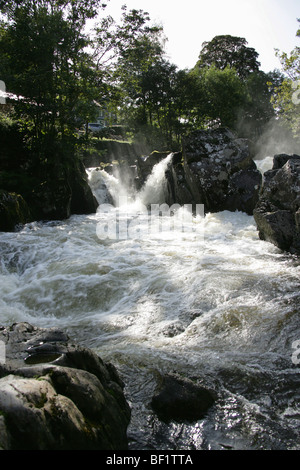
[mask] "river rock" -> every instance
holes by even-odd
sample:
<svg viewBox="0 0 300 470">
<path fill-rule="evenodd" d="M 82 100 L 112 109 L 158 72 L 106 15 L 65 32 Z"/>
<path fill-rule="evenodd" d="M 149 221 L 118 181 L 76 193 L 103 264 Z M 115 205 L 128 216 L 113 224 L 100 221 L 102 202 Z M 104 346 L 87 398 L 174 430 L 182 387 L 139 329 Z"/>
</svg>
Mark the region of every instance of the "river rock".
<svg viewBox="0 0 300 470">
<path fill-rule="evenodd" d="M 0 231 L 14 231 L 19 225 L 36 220 L 59 220 L 66 219 L 73 214 L 90 214 L 96 212 L 98 205 L 89 186 L 87 176 L 84 165 L 78 155 L 74 155 L 73 149 L 69 154 L 68 148 L 63 149 L 53 143 L 48 150 L 50 154 L 41 156 L 30 150 L 24 145 L 24 136 L 15 126 L 7 128 L 0 125 L 1 146 L 0 151 L 0 205 Z"/>
<path fill-rule="evenodd" d="M 165 422 L 169 422 L 173 420 L 177 422 L 194 422 L 204 417 L 209 408 L 214 404 L 215 398 L 210 391 L 187 378 L 181 377 L 171 373 L 164 376 L 160 386 L 160 390 L 152 397 L 151 406 L 161 420 Z"/>
<path fill-rule="evenodd" d="M 101 358 L 90 350 L 74 343 L 64 332 L 57 329 L 44 329 L 35 327 L 27 323 L 21 323 L 0 328 L 0 339 L 5 345 L 5 363 L 0 364 L 0 448 L 7 450 L 118 450 L 127 449 L 127 428 L 130 418 L 130 409 L 123 393 L 124 386 L 114 366 L 103 362 Z"/>
<path fill-rule="evenodd" d="M 89 185 L 88 180 L 87 174 L 84 166 L 82 162 L 78 161 L 74 167 L 70 172 L 69 177 L 68 177 L 71 190 L 70 210 L 70 214 L 88 214 L 95 213 L 98 207 L 98 203 L 93 194 Z"/>
<path fill-rule="evenodd" d="M 258 200 L 262 180 L 262 176 L 255 164 L 250 149 L 250 143 L 245 139 L 237 138 L 229 129 L 219 128 L 220 129 L 193 132 L 187 137 L 183 139 L 183 162 L 173 162 L 173 168 L 169 169 L 168 178 L 169 190 L 169 203 L 190 204 L 204 204 L 205 212 L 217 212 L 225 210 L 234 211 L 238 210 L 252 215 L 255 206 Z"/>
<path fill-rule="evenodd" d="M 2 190 L 0 190 L 0 231 L 13 231 L 20 225 L 22 225 L 30 221 L 32 216 L 31 215 L 30 210 L 26 202 L 21 195 Z"/>
<path fill-rule="evenodd" d="M 32 194 L 28 205 L 33 208 L 33 212 L 36 220 L 61 220 L 69 218 L 72 214 L 90 214 L 96 212 L 98 204 L 94 196 L 88 183 L 88 178 L 84 166 L 81 162 L 74 161 L 68 168 L 62 164 L 54 164 L 47 169 L 44 181 L 33 188 Z"/>
<path fill-rule="evenodd" d="M 185 204 L 193 204 L 194 200 L 194 197 L 186 179 L 184 166 L 180 157 L 182 157 L 182 152 L 178 153 L 174 153 L 171 162 L 168 166 L 166 173 L 166 181 L 165 190 L 167 202 L 169 205 L 176 204 L 184 205 Z"/>
<path fill-rule="evenodd" d="M 261 239 L 271 242 L 279 248 L 296 254 L 300 254 L 300 156 L 295 154 L 277 154 L 273 160 L 273 168 L 264 173 L 264 184 L 259 201 L 254 211 L 254 216 Z"/>
</svg>

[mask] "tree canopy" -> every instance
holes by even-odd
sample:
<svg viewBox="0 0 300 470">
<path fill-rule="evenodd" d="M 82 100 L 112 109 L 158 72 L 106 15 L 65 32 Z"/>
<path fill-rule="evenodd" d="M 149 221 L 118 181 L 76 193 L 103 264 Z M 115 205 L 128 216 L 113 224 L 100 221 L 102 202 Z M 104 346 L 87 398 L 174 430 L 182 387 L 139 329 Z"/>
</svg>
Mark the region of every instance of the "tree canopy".
<svg viewBox="0 0 300 470">
<path fill-rule="evenodd" d="M 267 85 L 272 77 L 260 70 L 260 64 L 257 59 L 259 54 L 252 48 L 247 47 L 247 41 L 243 38 L 225 35 L 215 37 L 212 41 L 203 43 L 199 58 L 192 72 L 197 77 L 200 84 L 202 99 L 198 100 L 199 104 L 197 114 L 202 117 L 203 125 L 220 124 L 229 127 L 247 137 L 253 137 L 262 132 L 262 128 L 275 113 L 270 101 L 273 90 Z"/>
<path fill-rule="evenodd" d="M 51 151 L 51 142 L 68 141 L 74 146 L 79 144 L 77 130 L 83 123 L 93 120 L 95 115 L 95 101 L 103 108 L 113 110 L 119 122 L 131 126 L 135 135 L 144 135 L 152 146 L 156 140 L 161 147 L 171 148 L 180 144 L 181 135 L 195 128 L 206 128 L 212 125 L 224 125 L 243 133 L 247 129 L 253 136 L 276 112 L 270 104 L 270 97 L 276 92 L 278 98 L 281 82 L 278 76 L 263 73 L 259 68 L 258 53 L 247 45 L 246 39 L 229 35 L 217 36 L 211 41 L 203 43 L 197 64 L 190 70 L 180 70 L 166 58 L 164 47 L 166 40 L 162 26 L 153 24 L 148 13 L 137 9 L 129 10 L 124 5 L 120 22 L 105 14 L 105 2 L 101 0 L 38 0 L 34 2 L 27 0 L 0 0 L 0 10 L 4 17 L 0 24 L 0 44 L 2 55 L 0 66 L 0 77 L 5 81 L 8 91 L 22 97 L 14 106 L 16 116 L 20 120 L 37 155 L 49 155 Z M 290 57 L 282 56 L 286 69 L 298 78 L 299 50 Z M 86 28 L 88 20 L 96 21 L 93 31 Z"/>
<path fill-rule="evenodd" d="M 296 46 L 290 53 L 282 52 L 277 51 L 277 55 L 280 59 L 283 72 L 285 76 L 282 82 L 275 87 L 272 102 L 277 115 L 281 117 L 287 124 L 294 134 L 295 136 L 300 137 L 300 47 Z M 300 38 L 300 27 L 296 33 L 296 37 Z M 296 20 L 300 23 L 300 19 Z"/>
<path fill-rule="evenodd" d="M 2 56 L 0 75 L 4 77 L 9 91 L 20 97 L 14 104 L 16 115 L 26 123 L 29 138 L 37 154 L 47 154 L 52 142 L 56 139 L 70 138 L 76 129 L 79 112 L 99 95 L 101 78 L 97 72 L 86 49 L 89 44 L 89 39 L 85 34 L 84 30 L 87 19 L 93 18 L 97 13 L 97 9 L 103 7 L 101 0 L 58 0 L 40 0 L 36 2 L 20 1 L 1 2 L 1 11 L 7 15 L 8 21 L 2 23 L 0 33 L 0 45 Z"/>
<path fill-rule="evenodd" d="M 214 37 L 211 41 L 202 43 L 202 47 L 196 67 L 202 68 L 214 66 L 218 69 L 223 70 L 227 67 L 234 68 L 240 78 L 246 78 L 251 72 L 255 72 L 259 71 L 260 64 L 257 60 L 258 54 L 253 48 L 247 47 L 247 43 L 246 39 L 229 35 L 220 35 Z"/>
</svg>

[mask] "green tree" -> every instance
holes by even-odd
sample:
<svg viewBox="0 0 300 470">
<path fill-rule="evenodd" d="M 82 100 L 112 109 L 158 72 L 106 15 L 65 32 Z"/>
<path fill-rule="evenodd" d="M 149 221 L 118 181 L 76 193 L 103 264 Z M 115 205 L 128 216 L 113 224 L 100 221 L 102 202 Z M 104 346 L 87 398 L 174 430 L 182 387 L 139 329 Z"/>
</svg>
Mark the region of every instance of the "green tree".
<svg viewBox="0 0 300 470">
<path fill-rule="evenodd" d="M 182 135 L 196 128 L 202 127 L 203 121 L 203 115 L 197 111 L 202 108 L 203 110 L 203 100 L 204 96 L 202 92 L 201 85 L 197 75 L 188 70 L 175 70 L 171 86 L 169 104 L 172 110 L 172 131 L 175 137 L 175 140 L 179 143 Z"/>
<path fill-rule="evenodd" d="M 118 95 L 119 100 L 118 107 L 118 114 L 123 121 L 133 127 L 135 133 L 142 133 L 149 139 L 152 134 L 159 135 L 163 130 L 165 122 L 162 118 L 163 113 L 161 111 L 164 106 L 168 83 L 167 77 L 168 71 L 172 69 L 164 60 L 164 48 L 163 27 L 150 25 L 150 18 L 148 13 L 141 10 L 133 10 L 127 11 L 127 7 L 123 7 L 122 21 L 117 25 L 112 18 L 104 19 L 96 30 L 95 43 L 96 41 L 95 55 L 98 69 L 109 66 L 111 73 L 110 77 L 112 90 L 119 90 Z M 106 28 L 102 27 L 105 23 Z"/>
<path fill-rule="evenodd" d="M 281 82 L 282 78 L 281 74 L 276 70 L 267 74 L 262 71 L 255 72 L 249 75 L 245 80 L 245 84 L 247 95 L 247 99 L 243 107 L 240 111 L 238 130 L 240 134 L 246 137 L 254 139 L 262 134 L 265 126 L 271 119 L 275 117 L 275 113 L 271 101 L 274 91 L 275 84 L 279 84 Z"/>
<path fill-rule="evenodd" d="M 115 76 L 125 93 L 124 97 L 127 103 L 127 108 L 131 107 L 134 108 L 138 107 L 142 109 L 143 123 L 147 122 L 147 97 L 149 94 L 147 74 L 148 76 L 151 72 L 150 71 L 158 62 L 161 52 L 161 50 L 156 42 L 152 40 L 152 38 L 145 35 L 134 42 L 133 46 L 124 51 L 120 57 L 118 63 Z"/>
<path fill-rule="evenodd" d="M 198 108 L 198 113 L 203 115 L 205 121 L 218 121 L 236 130 L 240 135 L 250 138 L 254 138 L 261 134 L 265 125 L 274 115 L 274 110 L 271 104 L 271 98 L 274 93 L 274 86 L 270 86 L 270 82 L 279 83 L 281 79 L 277 71 L 267 74 L 259 69 L 260 64 L 257 60 L 258 54 L 253 48 L 247 47 L 247 41 L 243 38 L 226 35 L 215 37 L 212 41 L 203 43 L 203 47 L 200 53 L 199 60 L 194 68 L 193 73 L 198 74 L 202 90 L 201 95 L 206 99 L 199 100 L 201 104 Z"/>
<path fill-rule="evenodd" d="M 15 103 L 16 115 L 24 121 L 34 149 L 37 154 L 46 158 L 50 152 L 51 144 L 59 139 L 71 142 L 74 131 L 78 124 L 77 119 L 81 108 L 88 109 L 88 104 L 96 94 L 101 78 L 95 69 L 91 57 L 86 51 L 90 41 L 84 32 L 86 21 L 97 15 L 97 9 L 103 7 L 101 0 L 39 0 L 35 2 L 25 0 L 1 2 L 1 12 L 6 15 L 6 21 L 2 23 L 0 41 L 3 58 L 0 71 L 9 91 L 23 97 Z"/>
<path fill-rule="evenodd" d="M 292 131 L 296 137 L 300 137 L 300 47 L 296 46 L 290 54 L 277 52 L 277 55 L 280 59 L 285 77 L 281 84 L 275 88 L 275 94 L 272 100 L 276 114 L 283 119 L 286 124 Z M 297 30 L 296 37 L 300 37 L 300 29 Z M 300 22 L 300 18 L 296 21 Z"/>
<path fill-rule="evenodd" d="M 200 121 L 202 117 L 204 127 L 219 124 L 233 129 L 237 128 L 240 115 L 240 111 L 244 108 L 248 98 L 247 91 L 245 84 L 239 77 L 234 69 L 228 66 L 221 70 L 214 65 L 202 70 L 199 76 L 201 94 L 202 98 L 197 107 L 197 111 Z"/>
<path fill-rule="evenodd" d="M 229 35 L 222 35 L 214 37 L 210 42 L 203 42 L 198 61 L 196 67 L 201 68 L 210 67 L 214 65 L 217 69 L 224 70 L 228 67 L 235 69 L 238 76 L 243 79 L 248 76 L 252 72 L 256 72 L 259 70 L 260 64 L 257 60 L 258 54 L 253 48 L 247 47 L 247 43 L 246 39 Z"/>
</svg>

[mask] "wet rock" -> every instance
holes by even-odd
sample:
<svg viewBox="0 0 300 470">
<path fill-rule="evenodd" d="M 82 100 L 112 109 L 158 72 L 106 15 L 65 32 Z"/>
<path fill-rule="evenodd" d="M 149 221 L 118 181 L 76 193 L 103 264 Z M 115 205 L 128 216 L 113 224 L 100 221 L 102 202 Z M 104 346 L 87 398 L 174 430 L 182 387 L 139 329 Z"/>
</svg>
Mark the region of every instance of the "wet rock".
<svg viewBox="0 0 300 470">
<path fill-rule="evenodd" d="M 300 253 L 300 156 L 294 154 L 290 155 L 285 154 L 281 154 L 274 157 L 272 170 L 267 171 L 264 175 L 265 179 L 263 189 L 256 207 L 254 211 L 254 216 L 261 239 L 271 242 L 279 248 L 283 250 L 298 254 Z"/>
<path fill-rule="evenodd" d="M 184 167 L 181 162 L 177 162 L 173 159 L 171 164 L 169 164 L 166 173 L 166 186 L 167 202 L 169 205 L 176 204 L 184 205 L 187 204 L 193 204 L 194 198 L 191 190 L 188 185 L 186 180 Z"/>
<path fill-rule="evenodd" d="M 33 188 L 32 194 L 28 205 L 32 208 L 36 220 L 62 220 L 67 219 L 73 214 L 90 214 L 96 212 L 98 204 L 94 196 L 88 183 L 88 179 L 83 164 L 79 162 L 75 162 L 68 168 L 62 164 L 57 164 L 47 170 L 44 181 Z"/>
<path fill-rule="evenodd" d="M 194 422 L 203 418 L 208 410 L 214 403 L 215 399 L 212 393 L 204 387 L 200 386 L 189 379 L 180 377 L 175 374 L 168 374 L 162 378 L 160 389 L 156 395 L 152 397 L 151 406 L 161 420 L 165 422 L 169 422 L 173 420 L 179 422 Z"/>
<path fill-rule="evenodd" d="M 68 178 L 71 190 L 70 210 L 70 214 L 88 214 L 95 213 L 97 209 L 98 205 L 97 201 L 94 196 L 89 185 L 87 175 L 84 166 L 82 162 L 78 162 L 76 166 L 70 172 Z"/>
<path fill-rule="evenodd" d="M 220 128 L 215 130 L 203 131 L 196 131 L 183 140 L 183 163 L 173 163 L 174 167 L 168 174 L 169 186 L 169 200 L 173 203 L 186 204 L 191 203 L 204 204 L 205 212 L 217 212 L 225 210 L 236 211 L 242 211 L 252 215 L 255 206 L 258 200 L 262 177 L 253 160 L 249 143 L 246 139 L 240 139 L 227 129 Z"/>
<path fill-rule="evenodd" d="M 19 226 L 24 224 L 30 221 L 32 216 L 31 215 L 30 210 L 27 204 L 21 195 L 2 190 L 0 190 L 0 231 L 14 231 Z"/>
<path fill-rule="evenodd" d="M 101 358 L 90 350 L 73 343 L 65 333 L 56 329 L 43 329 L 34 327 L 27 323 L 18 323 L 8 328 L 0 327 L 0 340 L 5 343 L 6 361 L 0 367 L 0 448 L 8 450 L 73 450 L 116 450 L 127 449 L 127 428 L 130 418 L 130 409 L 123 393 L 124 386 L 113 365 L 104 363 Z"/>
</svg>

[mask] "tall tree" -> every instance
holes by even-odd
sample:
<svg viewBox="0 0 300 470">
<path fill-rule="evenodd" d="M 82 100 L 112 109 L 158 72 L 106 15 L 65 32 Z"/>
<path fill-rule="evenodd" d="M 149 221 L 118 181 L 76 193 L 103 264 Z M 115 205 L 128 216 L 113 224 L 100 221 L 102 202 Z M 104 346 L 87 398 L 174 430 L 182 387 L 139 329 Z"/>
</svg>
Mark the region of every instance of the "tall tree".
<svg viewBox="0 0 300 470">
<path fill-rule="evenodd" d="M 205 107 L 202 112 L 204 111 L 208 122 L 219 123 L 232 129 L 236 129 L 238 124 L 241 109 L 244 107 L 247 100 L 247 91 L 245 85 L 240 79 L 235 70 L 227 66 L 225 69 L 221 70 L 214 66 L 210 66 L 212 67 L 206 68 L 202 76 L 205 101 L 206 102 Z"/>
<path fill-rule="evenodd" d="M 247 95 L 247 99 L 244 105 L 240 111 L 240 115 L 238 125 L 238 130 L 243 136 L 254 139 L 258 137 L 263 133 L 265 125 L 273 118 L 276 116 L 271 101 L 274 91 L 275 83 L 280 83 L 281 79 L 281 74 L 276 70 L 267 74 L 262 71 L 251 73 L 245 80 L 245 84 Z"/>
<path fill-rule="evenodd" d="M 102 0 L 38 0 L 34 2 L 27 0 L 1 2 L 0 6 L 7 19 L 2 25 L 0 39 L 3 60 L 1 64 L 0 73 L 6 83 L 8 90 L 23 98 L 14 104 L 18 116 L 27 119 L 27 126 L 36 151 L 44 154 L 48 154 L 49 144 L 56 139 L 71 136 L 77 124 L 78 109 L 90 101 L 95 94 L 96 87 L 101 79 L 95 70 L 91 57 L 86 51 L 89 41 L 84 31 L 87 20 L 92 18 L 97 14 L 98 8 L 103 7 Z"/>
<path fill-rule="evenodd" d="M 111 17 L 102 21 L 96 30 L 95 43 L 95 57 L 99 71 L 109 65 L 111 73 L 110 79 L 114 90 L 119 89 L 119 115 L 128 123 L 133 125 L 136 132 L 146 128 L 149 136 L 158 119 L 158 127 L 162 130 L 161 112 L 167 84 L 166 75 L 166 69 L 167 65 L 164 61 L 164 48 L 163 27 L 150 25 L 149 13 L 135 9 L 128 11 L 124 5 L 121 24 L 117 24 Z"/>
<path fill-rule="evenodd" d="M 174 123 L 174 129 L 178 140 L 180 135 L 180 134 L 188 132 L 193 129 L 203 127 L 206 118 L 205 111 L 206 99 L 203 87 L 203 81 L 199 79 L 199 74 L 192 70 L 178 70 L 176 76 L 173 91 L 174 89 L 174 104 L 176 111 L 176 119 Z"/>
<path fill-rule="evenodd" d="M 282 118 L 298 139 L 300 135 L 300 47 L 296 46 L 290 54 L 277 52 L 277 54 L 280 59 L 282 66 L 282 70 L 285 75 L 285 77 L 281 84 L 275 88 L 275 94 L 272 101 L 277 115 Z M 300 38 L 300 27 L 296 33 L 296 37 Z M 300 19 L 296 20 L 300 23 Z"/>
<path fill-rule="evenodd" d="M 202 47 L 196 67 L 202 68 L 214 65 L 218 69 L 223 70 L 227 67 L 234 68 L 240 78 L 245 78 L 252 72 L 256 72 L 259 70 L 260 64 L 257 60 L 258 54 L 253 48 L 247 47 L 247 43 L 246 39 L 229 35 L 221 35 L 219 36 L 215 36 L 211 41 L 202 43 Z"/>
</svg>

